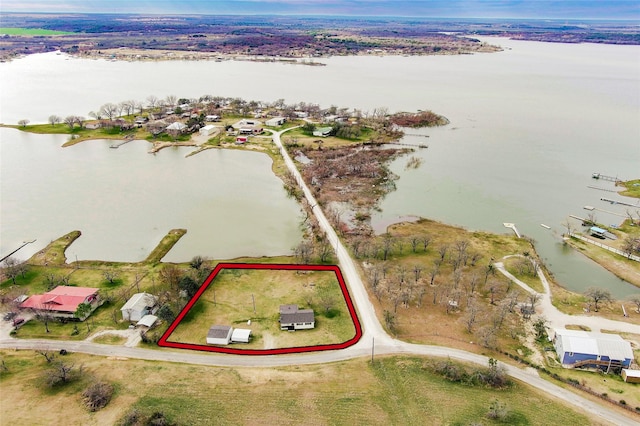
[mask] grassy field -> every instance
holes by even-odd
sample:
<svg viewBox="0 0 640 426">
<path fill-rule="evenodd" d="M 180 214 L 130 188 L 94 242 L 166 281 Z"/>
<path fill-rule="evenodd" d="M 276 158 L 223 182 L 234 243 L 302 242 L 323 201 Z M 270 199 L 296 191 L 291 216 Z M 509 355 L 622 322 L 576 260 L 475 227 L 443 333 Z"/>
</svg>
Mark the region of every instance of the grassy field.
<svg viewBox="0 0 640 426">
<path fill-rule="evenodd" d="M 65 35 L 74 34 L 69 32 L 50 30 L 35 28 L 16 28 L 0 27 L 0 34 L 14 35 L 23 36 L 42 36 Z"/>
<path fill-rule="evenodd" d="M 7 351 L 0 354 L 9 371 L 0 374 L 3 397 L 0 416 L 6 423 L 39 425 L 64 423 L 90 425 L 115 424 L 134 409 L 146 416 L 160 410 L 170 420 L 180 425 L 202 424 L 237 425 L 298 424 L 369 425 L 410 424 L 433 425 L 505 424 L 520 425 L 577 424 L 599 424 L 582 414 L 518 383 L 505 390 L 496 390 L 453 383 L 431 372 L 428 359 L 415 357 L 377 358 L 373 366 L 369 360 L 361 359 L 324 365 L 269 368 L 222 368 L 96 357 L 74 353 L 60 359 L 84 367 L 85 378 L 58 389 L 48 390 L 42 386 L 42 372 L 47 366 L 43 357 L 29 351 Z M 106 408 L 92 414 L 82 406 L 79 394 L 94 378 L 112 383 L 115 388 L 114 397 Z M 505 405 L 508 415 L 504 423 L 489 420 L 486 416 L 490 404 L 497 400 Z"/>
<path fill-rule="evenodd" d="M 326 344 L 335 344 L 347 341 L 355 336 L 355 329 L 335 274 L 329 271 L 306 271 L 302 274 L 297 271 L 226 269 L 221 271 L 167 340 L 174 342 L 205 345 L 207 332 L 212 325 L 228 325 L 252 330 L 252 341 L 248 344 L 233 344 L 229 346 L 241 349 L 271 349 Z M 314 329 L 291 332 L 279 330 L 279 308 L 280 304 L 296 304 L 301 309 L 312 308 L 316 315 L 316 324 Z M 251 325 L 247 325 L 247 320 L 251 320 Z M 255 299 L 255 312 L 253 303 Z"/>
</svg>

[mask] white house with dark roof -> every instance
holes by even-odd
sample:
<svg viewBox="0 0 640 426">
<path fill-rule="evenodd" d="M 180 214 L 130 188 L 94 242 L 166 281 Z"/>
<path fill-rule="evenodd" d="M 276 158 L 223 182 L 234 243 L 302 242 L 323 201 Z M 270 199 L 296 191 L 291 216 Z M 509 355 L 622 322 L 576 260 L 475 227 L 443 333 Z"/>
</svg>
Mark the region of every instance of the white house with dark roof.
<svg viewBox="0 0 640 426">
<path fill-rule="evenodd" d="M 220 345 L 228 345 L 231 341 L 233 330 L 232 326 L 220 325 L 213 325 L 209 330 L 206 339 L 207 344 Z"/>
<path fill-rule="evenodd" d="M 314 311 L 311 309 L 299 309 L 297 305 L 280 305 L 280 324 L 281 330 L 290 330 L 313 329 L 315 326 L 315 320 Z"/>
</svg>

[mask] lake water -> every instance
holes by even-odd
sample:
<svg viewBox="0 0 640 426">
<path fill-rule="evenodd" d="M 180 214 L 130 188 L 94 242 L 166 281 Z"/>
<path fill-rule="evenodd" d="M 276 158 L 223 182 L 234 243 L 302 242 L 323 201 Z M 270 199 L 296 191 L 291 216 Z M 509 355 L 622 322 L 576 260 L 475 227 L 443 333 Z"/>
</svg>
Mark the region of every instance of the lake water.
<svg viewBox="0 0 640 426">
<path fill-rule="evenodd" d="M 101 140 L 82 143 L 69 148 L 60 148 L 66 137 L 22 133 L 12 129 L 0 129 L 1 153 L 2 254 L 6 254 L 20 245 L 22 241 L 37 238 L 37 242 L 22 249 L 16 257 L 24 258 L 46 245 L 49 241 L 76 229 L 84 233 L 67 251 L 68 260 L 96 259 L 120 261 L 138 261 L 144 259 L 168 231 L 175 228 L 185 228 L 189 231 L 165 257 L 164 261 L 186 261 L 197 255 L 219 258 L 289 254 L 302 237 L 299 228 L 301 213 L 295 201 L 287 197 L 281 182 L 271 171 L 271 160 L 266 154 L 228 150 L 210 150 L 185 158 L 192 148 L 167 148 L 153 155 L 147 153 L 150 147 L 147 141 L 134 141 L 110 150 L 111 141 Z"/>
<path fill-rule="evenodd" d="M 416 152 L 425 163 L 417 170 L 404 170 L 405 159 L 398 159 L 391 167 L 400 177 L 397 190 L 382 201 L 382 211 L 373 218 L 375 224 L 389 223 L 399 216 L 415 214 L 474 229 L 507 232 L 502 222 L 515 222 L 521 232 L 538 240 L 537 248 L 560 283 L 576 291 L 595 285 L 610 288 L 618 297 L 639 291 L 558 242 L 567 215 L 587 216 L 582 206 L 589 205 L 623 214 L 625 209 L 600 202 L 600 197 L 617 198 L 616 194 L 590 189 L 586 185 L 609 186 L 591 179 L 591 173 L 598 172 L 627 179 L 640 176 L 640 46 L 626 46 L 551 44 L 500 39 L 484 39 L 505 48 L 504 53 L 434 57 L 340 57 L 324 59 L 325 67 L 246 62 L 176 62 L 142 63 L 76 59 L 54 54 L 35 55 L 1 65 L 0 122 L 14 123 L 23 118 L 44 123 L 49 115 L 86 115 L 104 103 L 158 96 L 198 97 L 207 94 L 266 101 L 284 98 L 289 104 L 300 101 L 357 108 L 367 111 L 383 106 L 392 111 L 430 109 L 448 117 L 452 124 L 443 128 L 422 130 L 429 138 L 407 136 L 405 143 L 428 143 L 429 149 Z M 212 156 L 225 154 L 207 152 L 185 160 L 183 151 L 147 156 L 143 143 L 131 143 L 115 151 L 128 158 L 138 158 L 137 167 L 151 180 L 157 158 L 165 158 L 172 165 L 181 163 L 205 168 Z M 152 204 L 154 198 L 181 191 L 188 183 L 175 174 L 175 185 L 164 191 L 141 193 L 139 205 Z M 608 224 L 621 222 L 621 217 L 597 211 L 598 221 Z M 57 163 L 56 153 L 83 149 L 91 143 L 63 150 L 52 149 L 48 158 Z M 185 239 L 184 244 L 185 255 L 202 254 Z M 167 231 L 159 228 L 158 233 L 135 241 L 150 241 Z M 3 253 L 6 210 L 3 193 Z M 91 152 L 97 158 L 103 157 L 107 150 Z M 5 161 L 10 162 L 3 149 L 3 192 Z M 112 219 L 112 223 L 126 221 L 127 215 Z M 227 213 L 234 217 L 242 207 Z M 551 226 L 552 231 L 541 227 L 541 223 Z M 26 173 L 37 170 L 26 165 Z M 181 204 L 189 203 L 186 195 Z"/>
</svg>

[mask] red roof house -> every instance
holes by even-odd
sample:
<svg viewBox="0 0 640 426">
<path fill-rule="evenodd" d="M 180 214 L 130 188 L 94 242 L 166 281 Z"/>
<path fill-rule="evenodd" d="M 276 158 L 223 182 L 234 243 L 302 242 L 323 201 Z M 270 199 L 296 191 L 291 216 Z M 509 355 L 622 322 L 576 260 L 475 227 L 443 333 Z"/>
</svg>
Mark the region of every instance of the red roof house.
<svg viewBox="0 0 640 426">
<path fill-rule="evenodd" d="M 34 295 L 30 297 L 19 306 L 22 308 L 32 309 L 36 311 L 46 311 L 57 317 L 73 318 L 78 306 L 83 303 L 87 303 L 92 305 L 93 310 L 99 306 L 100 299 L 98 293 L 99 288 L 93 288 L 66 286 L 59 286 L 54 289 L 41 295 Z"/>
</svg>

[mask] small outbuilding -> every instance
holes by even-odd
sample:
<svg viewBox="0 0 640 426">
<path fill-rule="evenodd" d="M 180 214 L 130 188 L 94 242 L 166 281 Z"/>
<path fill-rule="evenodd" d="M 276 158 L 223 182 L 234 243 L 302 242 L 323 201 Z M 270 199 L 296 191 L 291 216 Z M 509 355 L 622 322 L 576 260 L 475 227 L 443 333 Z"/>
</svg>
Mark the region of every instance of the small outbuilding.
<svg viewBox="0 0 640 426">
<path fill-rule="evenodd" d="M 624 381 L 628 383 L 640 383 L 640 370 L 624 369 L 623 369 L 621 373 L 621 375 Z"/>
<path fill-rule="evenodd" d="M 207 125 L 199 129 L 199 131 L 200 135 L 204 136 L 208 136 L 214 133 L 215 131 L 215 126 L 213 125 Z"/>
<path fill-rule="evenodd" d="M 157 322 L 158 318 L 157 316 L 153 315 L 146 315 L 143 317 L 137 322 L 136 327 L 144 327 L 148 329 L 152 328 L 155 323 Z"/>
<path fill-rule="evenodd" d="M 206 115 L 205 120 L 207 122 L 215 122 L 220 121 L 220 116 L 216 115 Z"/>
<path fill-rule="evenodd" d="M 249 329 L 241 329 L 235 328 L 237 329 L 233 329 L 231 340 L 232 343 L 249 343 L 251 335 L 251 330 Z"/>
<path fill-rule="evenodd" d="M 231 341 L 231 337 L 233 332 L 233 328 L 229 326 L 223 325 L 213 325 L 209 330 L 206 339 L 207 344 L 220 345 L 228 345 Z"/>
<path fill-rule="evenodd" d="M 275 117 L 268 120 L 264 123 L 268 126 L 275 127 L 283 125 L 286 121 L 286 118 L 284 117 L 278 116 L 280 117 Z"/>
<path fill-rule="evenodd" d="M 311 309 L 298 309 L 298 305 L 280 305 L 280 324 L 281 330 L 290 330 L 313 329 L 315 326 L 315 322 L 314 311 Z"/>
</svg>

